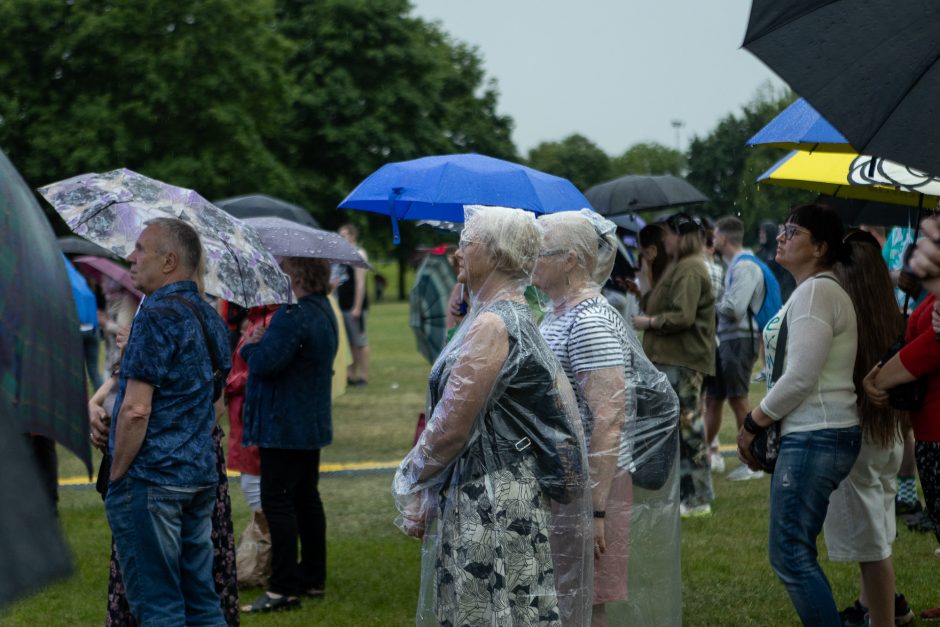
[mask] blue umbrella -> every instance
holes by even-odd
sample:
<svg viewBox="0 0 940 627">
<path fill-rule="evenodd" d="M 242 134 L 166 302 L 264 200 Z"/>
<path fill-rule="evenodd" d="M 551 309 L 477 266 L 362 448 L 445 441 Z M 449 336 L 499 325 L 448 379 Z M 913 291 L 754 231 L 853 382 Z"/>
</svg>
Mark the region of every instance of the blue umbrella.
<svg viewBox="0 0 940 627">
<path fill-rule="evenodd" d="M 386 164 L 363 181 L 339 204 L 339 208 L 361 210 L 390 215 L 393 223 L 393 236 L 396 243 L 400 242 L 397 219 L 463 222 L 463 205 L 475 204 L 514 207 L 541 214 L 590 208 L 590 203 L 570 181 L 514 163 L 476 154 L 456 154 L 426 157 L 409 161 Z"/>
<path fill-rule="evenodd" d="M 97 304 L 95 295 L 82 275 L 67 258 L 63 254 L 63 259 L 67 272 L 80 324 L 94 327 L 98 326 L 97 309 Z"/>
<path fill-rule="evenodd" d="M 795 150 L 809 150 L 824 149 L 828 151 L 854 152 L 847 139 L 827 121 L 804 99 L 800 98 L 790 105 L 757 133 L 747 141 L 747 145 L 770 145 Z"/>
</svg>

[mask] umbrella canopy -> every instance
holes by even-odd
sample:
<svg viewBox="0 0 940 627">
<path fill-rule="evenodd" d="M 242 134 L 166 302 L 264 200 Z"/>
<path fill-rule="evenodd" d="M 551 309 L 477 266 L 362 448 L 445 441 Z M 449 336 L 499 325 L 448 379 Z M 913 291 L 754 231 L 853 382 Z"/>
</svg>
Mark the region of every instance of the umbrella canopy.
<svg viewBox="0 0 940 627">
<path fill-rule="evenodd" d="M 68 273 L 50 226 L 33 195 L 5 156 L 0 153 L 0 304 L 0 362 L 3 366 L 3 375 L 0 379 L 0 416 L 9 433 L 35 432 L 54 439 L 71 450 L 84 462 L 91 474 L 91 454 L 87 429 L 87 386 L 79 323 Z"/>
<path fill-rule="evenodd" d="M 920 207 L 935 207 L 940 196 L 940 186 L 936 187 L 923 180 L 918 186 L 892 182 L 887 178 L 879 178 L 878 169 L 872 170 L 872 157 L 847 153 L 793 151 L 759 177 L 756 182 L 773 184 L 813 191 L 839 198 L 849 198 Z"/>
<path fill-rule="evenodd" d="M 99 273 L 110 278 L 115 281 L 139 299 L 144 296 L 135 286 L 127 268 L 104 258 L 93 256 L 82 256 L 74 259 L 73 262 L 76 266 L 84 266 L 90 268 Z"/>
<path fill-rule="evenodd" d="M 241 219 L 256 217 L 277 217 L 314 228 L 320 228 L 318 222 L 314 219 L 309 211 L 300 206 L 278 198 L 262 194 L 252 194 L 216 200 L 214 204 L 234 216 Z"/>
<path fill-rule="evenodd" d="M 97 300 L 95 294 L 89 286 L 85 278 L 63 254 L 62 258 L 66 267 L 73 298 L 77 313 L 80 325 L 93 325 L 90 327 L 84 327 L 90 329 L 97 325 Z"/>
<path fill-rule="evenodd" d="M 456 154 L 426 157 L 409 161 L 386 164 L 363 181 L 339 204 L 339 208 L 361 210 L 390 215 L 393 220 L 394 238 L 398 241 L 397 220 L 435 220 L 453 222 L 464 222 L 464 205 L 492 205 L 518 208 L 541 214 L 590 208 L 590 203 L 570 181 L 514 163 L 477 154 Z"/>
<path fill-rule="evenodd" d="M 272 217 L 258 217 L 243 220 L 257 232 L 263 244 L 273 255 L 283 257 L 307 257 L 324 259 L 331 262 L 371 269 L 370 265 L 362 258 L 357 249 L 337 233 L 316 229 L 280 218 Z"/>
<path fill-rule="evenodd" d="M 65 236 L 57 238 L 57 242 L 61 251 L 67 255 L 82 255 L 115 259 L 119 258 L 114 253 L 85 239 L 75 236 Z"/>
<path fill-rule="evenodd" d="M 598 213 L 609 216 L 645 210 L 707 202 L 708 198 L 693 186 L 682 178 L 670 175 L 653 176 L 641 175 L 628 175 L 597 185 L 587 190 L 586 195 Z"/>
<path fill-rule="evenodd" d="M 633 233 L 639 233 L 640 230 L 646 226 L 646 221 L 634 213 L 613 216 L 609 218 L 613 223 L 622 228 Z"/>
<path fill-rule="evenodd" d="M 824 118 L 804 99 L 800 98 L 780 113 L 764 127 L 748 140 L 747 146 L 766 145 L 794 150 L 806 150 L 811 151 L 820 149 L 828 151 L 845 152 L 855 152 L 843 135 Z"/>
<path fill-rule="evenodd" d="M 831 123 L 859 153 L 878 155 L 940 176 L 940 84 L 940 37 L 940 6 L 929 0 L 753 0 L 744 46 L 772 69 Z"/>
<path fill-rule="evenodd" d="M 918 225 L 918 208 L 911 206 L 892 204 L 867 200 L 837 198 L 821 195 L 816 201 L 822 204 L 826 204 L 836 210 L 842 218 L 844 224 L 856 226 L 864 225 L 889 227 L 896 226 L 914 228 Z"/>
<path fill-rule="evenodd" d="M 416 275 L 415 282 L 410 294 L 410 312 L 409 323 L 415 335 L 418 350 L 430 363 L 434 363 L 446 343 L 447 330 L 446 321 L 449 296 L 456 281 L 456 276 L 446 256 L 430 254 L 423 261 Z"/>
<path fill-rule="evenodd" d="M 176 218 L 187 222 L 197 231 L 203 244 L 206 261 L 205 288 L 207 292 L 245 307 L 284 302 L 290 299 L 289 280 L 252 230 L 239 220 L 214 206 L 194 191 L 169 185 L 125 169 L 103 173 L 89 173 L 51 184 L 39 189 L 40 194 L 49 202 L 75 232 L 125 258 L 133 251 L 136 240 L 150 219 L 165 217 Z"/>
<path fill-rule="evenodd" d="M 48 501 L 30 451 L 26 449 L 22 433 L 40 433 L 56 440 L 80 457 L 91 475 L 91 457 L 87 424 L 87 386 L 79 324 L 64 263 L 50 225 L 27 185 L 4 154 L 0 151 L 0 429 L 0 474 L 5 480 L 0 483 L 0 546 L 0 608 L 70 572 L 69 552 L 59 532 L 56 517 Z"/>
</svg>

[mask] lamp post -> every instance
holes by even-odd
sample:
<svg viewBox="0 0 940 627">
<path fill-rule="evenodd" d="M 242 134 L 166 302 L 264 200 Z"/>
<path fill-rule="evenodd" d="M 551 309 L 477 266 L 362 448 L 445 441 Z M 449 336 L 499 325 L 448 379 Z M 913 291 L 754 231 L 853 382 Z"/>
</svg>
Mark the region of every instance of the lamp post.
<svg viewBox="0 0 940 627">
<path fill-rule="evenodd" d="M 681 153 L 680 130 L 685 126 L 685 122 L 676 118 L 671 121 L 671 125 L 675 131 L 676 150 Z"/>
</svg>

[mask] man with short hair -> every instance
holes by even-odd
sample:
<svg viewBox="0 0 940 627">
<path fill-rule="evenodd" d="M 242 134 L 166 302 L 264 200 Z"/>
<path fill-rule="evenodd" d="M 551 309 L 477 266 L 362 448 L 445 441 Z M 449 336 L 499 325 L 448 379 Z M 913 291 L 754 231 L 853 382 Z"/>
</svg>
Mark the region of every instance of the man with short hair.
<svg viewBox="0 0 940 627">
<path fill-rule="evenodd" d="M 717 316 L 718 356 L 715 375 L 705 390 L 706 431 L 710 443 L 714 441 L 720 428 L 723 403 L 726 398 L 735 415 L 738 427 L 742 426 L 748 410 L 748 394 L 752 370 L 758 354 L 761 332 L 752 316 L 761 308 L 766 291 L 762 270 L 753 260 L 753 253 L 743 248 L 743 222 L 732 215 L 717 220 L 715 231 L 715 248 L 728 265 L 723 293 L 716 307 Z M 759 479 L 765 473 L 752 471 L 746 465 L 742 464 L 727 477 L 731 480 Z"/>
<path fill-rule="evenodd" d="M 352 355 L 352 364 L 348 367 L 347 383 L 352 386 L 365 386 L 368 381 L 369 350 L 366 329 L 368 306 L 368 299 L 366 295 L 366 270 L 360 267 L 344 266 L 347 279 L 339 284 L 336 290 L 339 307 L 342 313 L 344 324 Z M 337 232 L 355 248 L 362 258 L 368 260 L 365 251 L 357 245 L 358 229 L 352 224 L 344 224 Z"/>
<path fill-rule="evenodd" d="M 197 233 L 187 223 L 170 218 L 151 221 L 138 238 L 134 252 L 128 257 L 133 284 L 147 296 L 133 322 L 120 368 L 120 377 L 109 441 L 112 462 L 109 487 L 105 503 L 131 612 L 140 625 L 226 625 L 212 578 L 211 516 L 217 484 L 216 453 L 211 433 L 215 419 L 213 404 L 213 363 L 221 370 L 223 381 L 231 365 L 226 324 L 200 296 L 194 279 L 203 253 Z M 210 345 L 217 353 L 210 356 Z"/>
</svg>

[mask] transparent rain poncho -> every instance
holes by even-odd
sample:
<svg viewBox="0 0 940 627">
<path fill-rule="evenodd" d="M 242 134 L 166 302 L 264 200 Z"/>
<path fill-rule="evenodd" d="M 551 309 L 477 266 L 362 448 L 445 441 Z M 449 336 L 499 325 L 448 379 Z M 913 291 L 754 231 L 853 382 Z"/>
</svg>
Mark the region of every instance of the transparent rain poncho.
<svg viewBox="0 0 940 627">
<path fill-rule="evenodd" d="M 586 453 L 577 402 L 561 367 L 539 333 L 523 295 L 538 253 L 542 233 L 533 215 L 520 210 L 497 207 L 468 207 L 461 243 L 461 279 L 470 287 L 470 312 L 432 367 L 429 384 L 427 427 L 400 466 L 391 486 L 400 515 L 396 523 L 409 535 L 423 537 L 420 597 L 416 623 L 420 625 L 589 625 L 593 575 L 592 524 Z"/>
<path fill-rule="evenodd" d="M 593 510 L 605 513 L 594 519 L 597 539 L 593 601 L 595 614 L 603 615 L 611 625 L 679 625 L 682 619 L 678 463 L 679 402 L 665 376 L 650 363 L 632 329 L 601 295 L 601 288 L 610 272 L 616 252 L 615 225 L 590 210 L 545 215 L 538 219 L 545 231 L 543 246 L 534 275 L 534 282 L 550 299 L 540 330 L 560 361 L 577 397 L 588 450 Z"/>
</svg>

